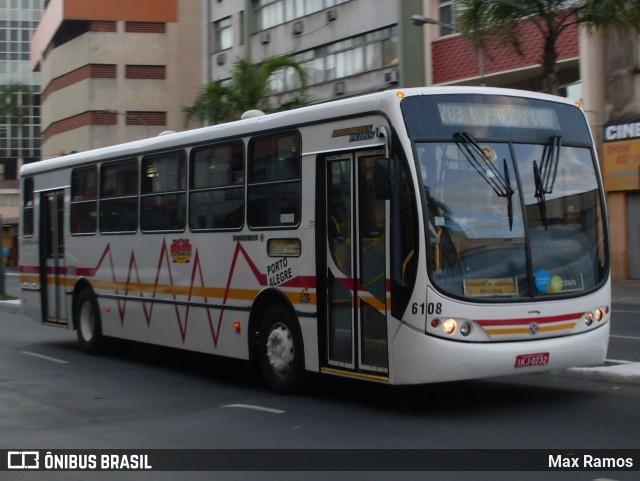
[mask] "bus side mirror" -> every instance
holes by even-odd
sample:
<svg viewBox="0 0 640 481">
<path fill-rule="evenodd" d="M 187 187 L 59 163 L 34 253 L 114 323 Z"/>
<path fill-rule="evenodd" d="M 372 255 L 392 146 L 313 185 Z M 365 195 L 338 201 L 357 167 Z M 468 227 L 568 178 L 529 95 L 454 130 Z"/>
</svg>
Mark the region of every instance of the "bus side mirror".
<svg viewBox="0 0 640 481">
<path fill-rule="evenodd" d="M 391 199 L 391 188 L 393 175 L 392 160 L 388 158 L 380 158 L 376 160 L 374 171 L 374 188 L 376 199 Z"/>
</svg>

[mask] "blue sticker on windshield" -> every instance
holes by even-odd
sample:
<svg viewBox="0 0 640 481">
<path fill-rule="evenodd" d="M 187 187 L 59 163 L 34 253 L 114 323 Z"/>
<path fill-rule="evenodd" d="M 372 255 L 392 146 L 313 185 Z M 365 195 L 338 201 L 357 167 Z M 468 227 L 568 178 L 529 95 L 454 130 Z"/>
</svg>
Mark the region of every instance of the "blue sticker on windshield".
<svg viewBox="0 0 640 481">
<path fill-rule="evenodd" d="M 550 272 L 544 269 L 539 269 L 541 270 L 537 271 L 534 278 L 537 289 L 541 292 L 547 292 L 548 287 L 551 282 L 552 278 Z"/>
</svg>

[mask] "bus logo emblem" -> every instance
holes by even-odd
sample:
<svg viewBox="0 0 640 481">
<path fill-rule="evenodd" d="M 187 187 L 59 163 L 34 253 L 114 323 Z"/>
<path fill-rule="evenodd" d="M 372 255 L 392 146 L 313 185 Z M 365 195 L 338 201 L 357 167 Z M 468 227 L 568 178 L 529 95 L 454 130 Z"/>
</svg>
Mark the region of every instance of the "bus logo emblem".
<svg viewBox="0 0 640 481">
<path fill-rule="evenodd" d="M 190 261 L 192 254 L 192 246 L 188 239 L 178 239 L 173 241 L 170 247 L 170 253 L 174 263 L 182 264 L 187 263 Z"/>
<path fill-rule="evenodd" d="M 529 332 L 531 335 L 535 335 L 538 334 L 539 330 L 539 324 L 535 322 L 529 324 Z"/>
</svg>

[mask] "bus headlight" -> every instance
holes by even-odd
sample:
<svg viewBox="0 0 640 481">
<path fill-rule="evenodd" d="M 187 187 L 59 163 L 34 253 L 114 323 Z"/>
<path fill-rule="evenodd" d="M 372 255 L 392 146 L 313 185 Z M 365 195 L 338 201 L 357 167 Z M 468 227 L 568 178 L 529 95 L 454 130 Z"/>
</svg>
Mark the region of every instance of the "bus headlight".
<svg viewBox="0 0 640 481">
<path fill-rule="evenodd" d="M 589 326 L 592 324 L 595 316 L 594 315 L 592 312 L 586 312 L 584 316 L 584 320 L 586 325 Z"/>
<path fill-rule="evenodd" d="M 471 331 L 471 325 L 469 322 L 465 321 L 466 322 L 462 322 L 460 326 L 460 333 L 465 337 L 469 335 Z"/>
<path fill-rule="evenodd" d="M 598 322 L 599 322 L 603 319 L 604 315 L 604 310 L 601 308 L 597 308 L 595 312 L 595 317 Z"/>
<path fill-rule="evenodd" d="M 454 319 L 452 318 L 448 318 L 442 323 L 442 327 L 445 334 L 451 335 L 451 334 L 455 333 L 456 330 L 458 326 L 458 322 Z"/>
</svg>

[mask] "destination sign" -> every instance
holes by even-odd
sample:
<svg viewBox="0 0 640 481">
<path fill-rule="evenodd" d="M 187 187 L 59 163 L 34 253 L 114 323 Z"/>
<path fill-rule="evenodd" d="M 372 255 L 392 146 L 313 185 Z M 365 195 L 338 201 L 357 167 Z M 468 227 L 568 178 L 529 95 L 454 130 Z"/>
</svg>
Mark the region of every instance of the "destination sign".
<svg viewBox="0 0 640 481">
<path fill-rule="evenodd" d="M 441 120 L 444 125 L 453 126 L 498 127 L 534 129 L 546 129 L 555 130 L 559 129 L 559 122 L 556 112 L 550 108 L 532 107 L 515 105 L 439 102 L 438 107 Z"/>
</svg>

